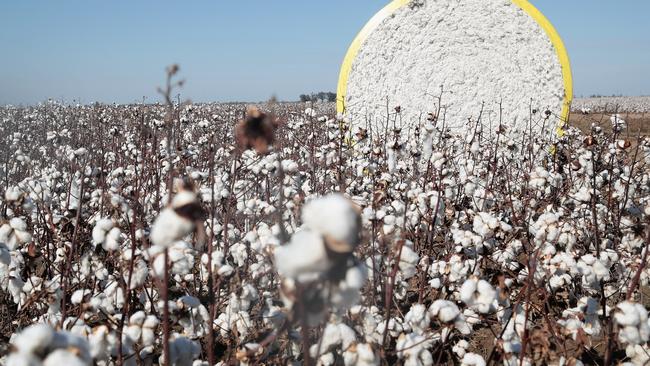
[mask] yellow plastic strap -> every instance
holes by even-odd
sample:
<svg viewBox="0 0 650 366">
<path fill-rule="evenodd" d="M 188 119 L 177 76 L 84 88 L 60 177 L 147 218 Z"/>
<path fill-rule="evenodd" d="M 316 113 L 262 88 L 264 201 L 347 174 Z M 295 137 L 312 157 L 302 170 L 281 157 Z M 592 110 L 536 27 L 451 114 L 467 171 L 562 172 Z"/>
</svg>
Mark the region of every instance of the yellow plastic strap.
<svg viewBox="0 0 650 366">
<path fill-rule="evenodd" d="M 573 80 L 571 67 L 569 57 L 563 41 L 557 31 L 548 19 L 534 6 L 527 0 L 512 0 L 514 4 L 518 6 L 537 22 L 544 30 L 550 39 L 556 51 L 561 66 L 564 83 L 565 94 L 560 119 L 558 123 L 557 132 L 559 136 L 564 135 L 563 125 L 568 121 L 573 95 Z M 337 113 L 345 113 L 345 98 L 347 94 L 347 88 L 348 80 L 352 67 L 352 65 L 362 45 L 368 37 L 384 20 L 398 9 L 408 4 L 411 0 L 394 0 L 377 13 L 363 28 L 355 38 L 348 50 L 344 59 L 340 72 L 337 90 Z"/>
</svg>

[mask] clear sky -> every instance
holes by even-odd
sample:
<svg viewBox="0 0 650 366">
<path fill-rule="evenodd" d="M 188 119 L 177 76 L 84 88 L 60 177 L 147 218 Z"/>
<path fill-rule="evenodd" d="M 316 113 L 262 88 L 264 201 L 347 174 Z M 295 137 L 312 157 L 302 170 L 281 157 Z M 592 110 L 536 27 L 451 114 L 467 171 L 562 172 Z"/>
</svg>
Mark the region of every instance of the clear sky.
<svg viewBox="0 0 650 366">
<path fill-rule="evenodd" d="M 31 104 L 51 98 L 88 103 L 95 101 L 125 103 L 139 100 L 144 96 L 157 99 L 155 88 L 163 83 L 165 66 L 172 63 L 181 64 L 181 75 L 187 82 L 181 95 L 194 101 L 253 101 L 264 100 L 275 94 L 282 100 L 294 100 L 303 92 L 335 90 L 340 63 L 351 40 L 368 19 L 389 0 L 231 0 L 196 0 L 178 1 L 156 0 L 122 0 L 100 1 L 78 0 L 1 0 L 0 6 L 0 104 Z M 650 0 L 531 0 L 552 21 L 564 39 L 570 54 L 574 71 L 576 95 L 605 94 L 650 95 Z"/>
</svg>

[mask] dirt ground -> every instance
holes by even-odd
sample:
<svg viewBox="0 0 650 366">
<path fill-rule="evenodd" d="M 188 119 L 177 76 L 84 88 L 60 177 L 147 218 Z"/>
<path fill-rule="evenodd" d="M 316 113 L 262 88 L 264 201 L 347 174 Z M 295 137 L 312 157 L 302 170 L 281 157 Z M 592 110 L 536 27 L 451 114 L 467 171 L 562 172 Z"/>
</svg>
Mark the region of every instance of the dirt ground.
<svg viewBox="0 0 650 366">
<path fill-rule="evenodd" d="M 650 113 L 619 113 L 622 119 L 627 122 L 628 127 L 621 137 L 626 138 L 636 137 L 639 133 L 643 136 L 650 136 Z M 596 113 L 584 114 L 575 111 L 570 114 L 569 124 L 578 127 L 585 133 L 589 133 L 590 127 L 594 123 L 604 129 L 611 129 L 611 122 L 610 120 L 611 114 L 601 113 Z"/>
</svg>

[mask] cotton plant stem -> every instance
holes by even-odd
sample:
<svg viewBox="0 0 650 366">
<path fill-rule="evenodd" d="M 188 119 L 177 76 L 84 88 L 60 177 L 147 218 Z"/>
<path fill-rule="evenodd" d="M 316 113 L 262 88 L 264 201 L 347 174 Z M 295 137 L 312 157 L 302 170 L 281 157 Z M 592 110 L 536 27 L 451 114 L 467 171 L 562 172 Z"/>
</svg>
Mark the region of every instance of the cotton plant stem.
<svg viewBox="0 0 650 366">
<path fill-rule="evenodd" d="M 164 366 L 170 366 L 170 355 L 169 344 L 170 332 L 169 299 L 169 257 L 168 250 L 166 247 L 163 254 L 164 256 L 164 271 L 163 282 L 161 285 L 161 298 L 163 302 L 163 337 L 162 342 L 163 346 Z"/>
<path fill-rule="evenodd" d="M 389 327 L 389 321 L 390 321 L 393 302 L 393 292 L 397 273 L 399 269 L 399 264 L 401 259 L 401 255 L 404 244 L 404 240 L 399 240 L 398 243 L 397 253 L 389 279 L 389 284 L 386 291 L 385 298 L 385 305 L 386 309 L 385 314 L 386 318 L 385 323 L 385 327 L 384 332 L 382 338 L 382 350 L 386 350 L 385 349 L 387 343 Z"/>
</svg>

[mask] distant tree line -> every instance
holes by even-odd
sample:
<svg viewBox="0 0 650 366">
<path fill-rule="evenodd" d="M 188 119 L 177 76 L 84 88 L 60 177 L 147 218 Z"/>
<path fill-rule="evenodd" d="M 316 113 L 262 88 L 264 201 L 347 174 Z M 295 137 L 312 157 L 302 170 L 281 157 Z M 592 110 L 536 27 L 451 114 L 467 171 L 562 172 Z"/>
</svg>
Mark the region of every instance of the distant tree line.
<svg viewBox="0 0 650 366">
<path fill-rule="evenodd" d="M 335 102 L 336 100 L 336 93 L 330 92 L 317 92 L 319 93 L 304 94 L 300 94 L 299 98 L 301 102 L 315 102 L 319 101 L 324 102 L 322 101 Z"/>
</svg>

